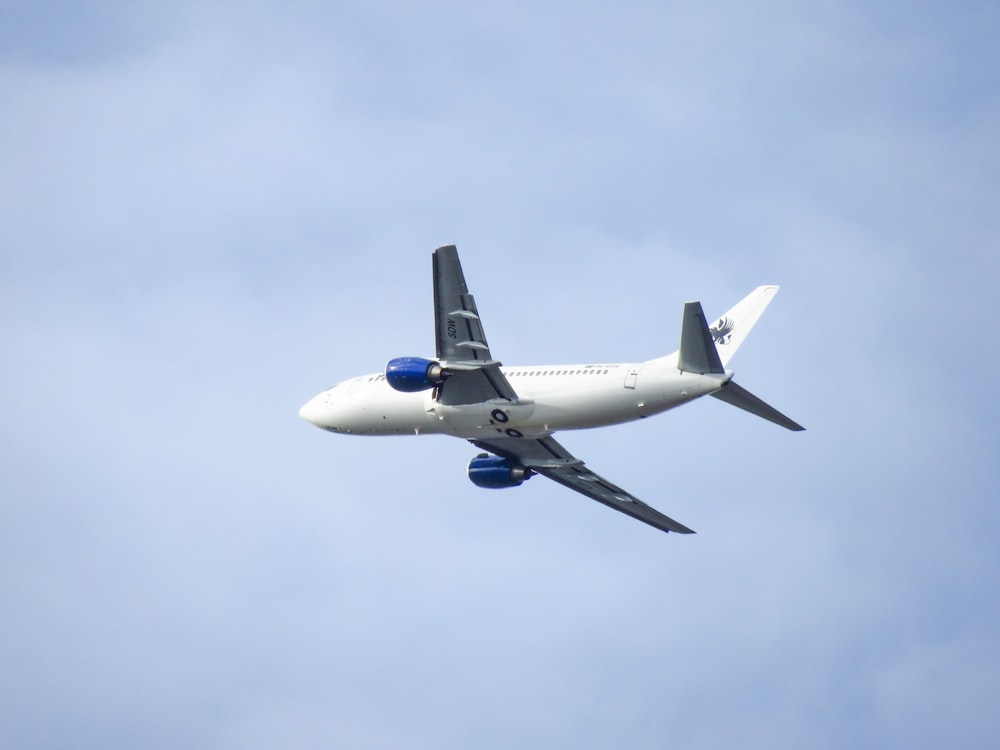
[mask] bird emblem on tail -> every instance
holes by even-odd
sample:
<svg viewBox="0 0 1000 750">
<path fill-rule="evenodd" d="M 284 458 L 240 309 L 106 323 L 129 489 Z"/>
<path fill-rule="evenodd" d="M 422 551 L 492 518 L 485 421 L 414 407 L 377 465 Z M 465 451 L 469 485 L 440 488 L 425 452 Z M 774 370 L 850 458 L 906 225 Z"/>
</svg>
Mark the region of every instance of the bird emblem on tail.
<svg viewBox="0 0 1000 750">
<path fill-rule="evenodd" d="M 721 345 L 727 345 L 730 341 L 732 332 L 736 324 L 730 319 L 725 317 L 720 319 L 716 325 L 710 328 L 710 332 L 716 344 Z"/>
</svg>

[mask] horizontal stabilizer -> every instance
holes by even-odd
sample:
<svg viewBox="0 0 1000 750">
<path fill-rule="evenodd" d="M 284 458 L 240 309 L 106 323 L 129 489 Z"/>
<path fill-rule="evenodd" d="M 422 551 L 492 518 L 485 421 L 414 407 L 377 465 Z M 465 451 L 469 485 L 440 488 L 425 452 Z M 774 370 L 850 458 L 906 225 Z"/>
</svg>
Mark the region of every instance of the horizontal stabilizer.
<svg viewBox="0 0 1000 750">
<path fill-rule="evenodd" d="M 724 369 L 717 350 L 700 302 L 690 302 L 685 304 L 683 315 L 680 347 L 678 355 L 678 369 L 682 371 L 703 374 L 724 374 Z"/>
<path fill-rule="evenodd" d="M 710 394 L 718 399 L 793 431 L 801 431 L 806 429 L 731 380 L 721 389 Z"/>
</svg>

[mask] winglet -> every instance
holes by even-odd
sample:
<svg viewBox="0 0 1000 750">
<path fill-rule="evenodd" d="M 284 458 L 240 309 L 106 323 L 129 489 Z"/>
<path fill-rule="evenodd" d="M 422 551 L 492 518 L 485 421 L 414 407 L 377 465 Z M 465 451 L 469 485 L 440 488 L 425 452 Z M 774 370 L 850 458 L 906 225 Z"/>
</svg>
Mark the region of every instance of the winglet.
<svg viewBox="0 0 1000 750">
<path fill-rule="evenodd" d="M 680 347 L 678 355 L 678 370 L 702 374 L 724 374 L 724 369 L 700 302 L 687 302 L 684 307 Z"/>
</svg>

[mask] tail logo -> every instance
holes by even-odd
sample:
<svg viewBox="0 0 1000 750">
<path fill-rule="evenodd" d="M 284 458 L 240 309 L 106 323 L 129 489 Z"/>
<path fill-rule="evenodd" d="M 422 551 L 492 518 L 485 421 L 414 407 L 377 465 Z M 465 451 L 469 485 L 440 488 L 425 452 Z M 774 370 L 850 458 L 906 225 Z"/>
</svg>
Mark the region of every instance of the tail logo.
<svg viewBox="0 0 1000 750">
<path fill-rule="evenodd" d="M 735 326 L 734 322 L 728 318 L 721 318 L 716 325 L 710 328 L 710 332 L 716 344 L 721 345 L 726 345 L 730 343 L 732 332 Z"/>
</svg>

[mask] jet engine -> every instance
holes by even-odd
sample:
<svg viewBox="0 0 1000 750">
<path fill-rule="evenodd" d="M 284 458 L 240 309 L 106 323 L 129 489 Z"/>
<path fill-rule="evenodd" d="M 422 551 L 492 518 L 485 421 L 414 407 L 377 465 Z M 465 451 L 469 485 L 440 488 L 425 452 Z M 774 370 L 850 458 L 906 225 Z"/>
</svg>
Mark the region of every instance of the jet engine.
<svg viewBox="0 0 1000 750">
<path fill-rule="evenodd" d="M 471 460 L 468 469 L 469 479 L 476 485 L 482 488 L 495 489 L 519 486 L 535 472 L 517 463 L 510 459 L 481 453 Z"/>
<path fill-rule="evenodd" d="M 423 391 L 441 384 L 445 378 L 444 370 L 438 362 L 416 357 L 401 357 L 390 360 L 387 364 L 385 371 L 386 380 L 393 389 L 404 392 L 416 392 Z"/>
</svg>

